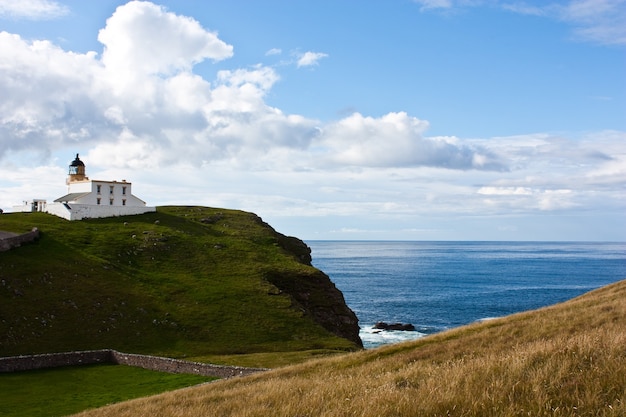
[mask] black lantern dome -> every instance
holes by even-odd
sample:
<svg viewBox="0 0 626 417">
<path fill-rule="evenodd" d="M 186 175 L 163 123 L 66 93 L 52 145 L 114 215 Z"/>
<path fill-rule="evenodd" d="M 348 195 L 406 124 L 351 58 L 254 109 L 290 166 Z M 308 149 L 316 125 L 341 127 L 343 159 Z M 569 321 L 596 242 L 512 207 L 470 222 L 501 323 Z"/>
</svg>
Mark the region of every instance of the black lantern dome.
<svg viewBox="0 0 626 417">
<path fill-rule="evenodd" d="M 79 158 L 79 154 L 77 153 L 75 158 L 70 165 L 71 166 L 84 166 L 84 164 Z"/>
<path fill-rule="evenodd" d="M 73 181 L 79 181 L 87 179 L 85 175 L 85 165 L 79 158 L 79 154 L 77 153 L 75 158 L 69 166 L 69 175 L 68 182 Z"/>
</svg>

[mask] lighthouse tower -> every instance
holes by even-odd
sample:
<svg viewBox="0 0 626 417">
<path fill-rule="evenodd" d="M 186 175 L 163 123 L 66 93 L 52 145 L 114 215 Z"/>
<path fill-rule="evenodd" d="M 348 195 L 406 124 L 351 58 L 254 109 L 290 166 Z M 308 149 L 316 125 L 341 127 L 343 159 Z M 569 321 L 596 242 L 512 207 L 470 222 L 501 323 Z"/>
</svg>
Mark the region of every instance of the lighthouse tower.
<svg viewBox="0 0 626 417">
<path fill-rule="evenodd" d="M 85 166 L 83 162 L 79 158 L 78 152 L 75 159 L 71 163 L 69 167 L 68 177 L 66 180 L 66 184 L 69 185 L 73 182 L 84 181 L 88 181 L 89 179 L 85 174 Z"/>
</svg>

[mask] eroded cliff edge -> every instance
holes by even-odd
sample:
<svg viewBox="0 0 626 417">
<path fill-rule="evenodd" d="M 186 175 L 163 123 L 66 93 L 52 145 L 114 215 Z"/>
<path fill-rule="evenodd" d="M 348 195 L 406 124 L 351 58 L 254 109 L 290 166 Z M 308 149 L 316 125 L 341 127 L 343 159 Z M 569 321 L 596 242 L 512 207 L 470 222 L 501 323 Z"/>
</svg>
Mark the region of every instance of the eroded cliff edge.
<svg viewBox="0 0 626 417">
<path fill-rule="evenodd" d="M 298 305 L 318 323 L 328 330 L 340 337 L 350 340 L 359 346 L 363 347 L 359 334 L 358 318 L 354 312 L 347 306 L 343 294 L 325 273 L 316 269 L 312 273 L 284 275 L 276 271 L 268 274 L 267 279 L 279 289 L 289 294 Z M 294 255 L 297 260 L 311 267 L 311 250 L 304 242 L 297 238 L 285 236 L 277 233 L 279 245 Z"/>
</svg>

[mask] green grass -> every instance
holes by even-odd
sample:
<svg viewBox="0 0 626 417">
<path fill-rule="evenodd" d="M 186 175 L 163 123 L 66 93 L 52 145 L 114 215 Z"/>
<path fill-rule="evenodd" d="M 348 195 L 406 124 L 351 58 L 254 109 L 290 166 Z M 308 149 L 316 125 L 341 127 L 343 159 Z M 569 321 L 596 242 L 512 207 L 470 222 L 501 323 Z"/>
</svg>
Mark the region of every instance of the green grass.
<svg viewBox="0 0 626 417">
<path fill-rule="evenodd" d="M 203 415 L 261 417 L 344 417 L 348 416 L 375 417 L 450 416 L 458 417 L 587 416 L 624 417 L 626 411 L 626 280 L 558 305 L 454 329 L 405 343 L 313 360 L 241 378 L 235 378 L 176 392 L 170 392 L 81 413 L 76 417 L 141 417 L 164 416 L 189 417 Z"/>
<path fill-rule="evenodd" d="M 177 358 L 320 350 L 321 352 L 355 350 L 355 344 L 334 334 L 313 319 L 311 314 L 293 296 L 298 288 L 306 288 L 310 300 L 325 300 L 330 281 L 318 270 L 297 260 L 303 253 L 302 247 L 273 230 L 253 214 L 239 211 L 201 207 L 158 207 L 157 213 L 71 222 L 43 213 L 17 213 L 0 215 L 0 230 L 21 233 L 37 226 L 42 234 L 38 242 L 0 253 L 0 343 L 0 356 L 107 348 L 127 352 L 152 354 Z"/>
<path fill-rule="evenodd" d="M 184 374 L 172 374 L 119 365 L 91 365 L 4 374 L 0 374 L 0 417 L 43 417 L 64 416 L 84 410 L 190 386 L 213 380 L 215 378 Z"/>
</svg>

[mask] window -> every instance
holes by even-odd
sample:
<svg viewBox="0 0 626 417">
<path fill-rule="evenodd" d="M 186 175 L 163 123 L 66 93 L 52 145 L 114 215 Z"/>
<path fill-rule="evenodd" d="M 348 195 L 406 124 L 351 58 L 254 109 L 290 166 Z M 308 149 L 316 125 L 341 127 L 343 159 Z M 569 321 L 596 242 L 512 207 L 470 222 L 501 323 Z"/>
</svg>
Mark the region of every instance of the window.
<svg viewBox="0 0 626 417">
<path fill-rule="evenodd" d="M 110 186 L 110 195 L 113 195 L 114 193 L 114 186 Z"/>
<path fill-rule="evenodd" d="M 101 194 L 101 185 L 98 185 L 96 186 L 97 190 L 97 194 Z"/>
<path fill-rule="evenodd" d="M 123 199 L 122 201 L 122 205 L 125 206 L 126 204 L 126 199 Z"/>
<path fill-rule="evenodd" d="M 101 198 L 97 198 L 97 205 L 100 205 L 101 203 Z"/>
<path fill-rule="evenodd" d="M 114 202 L 114 200 L 112 199 L 110 199 L 110 205 L 112 206 Z"/>
<path fill-rule="evenodd" d="M 125 186 L 123 187 L 122 188 L 122 195 L 126 195 L 126 186 Z"/>
</svg>

